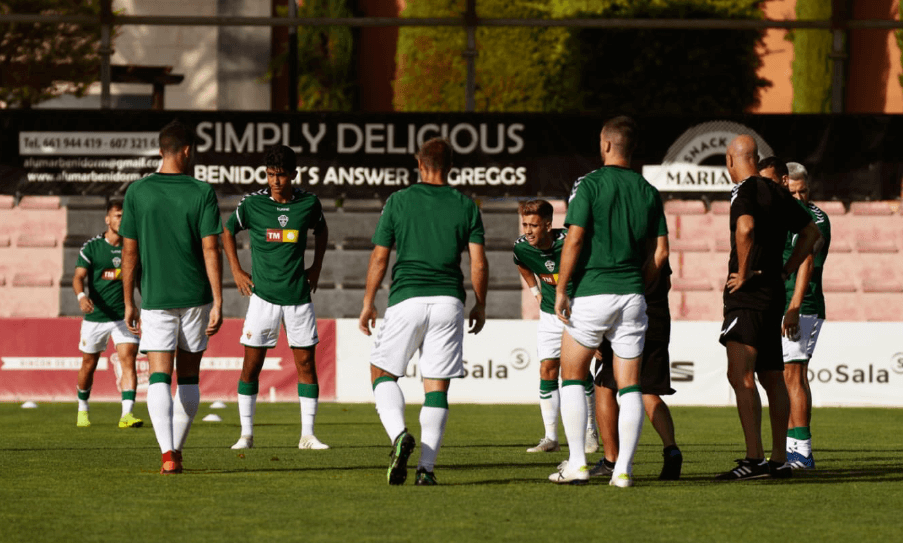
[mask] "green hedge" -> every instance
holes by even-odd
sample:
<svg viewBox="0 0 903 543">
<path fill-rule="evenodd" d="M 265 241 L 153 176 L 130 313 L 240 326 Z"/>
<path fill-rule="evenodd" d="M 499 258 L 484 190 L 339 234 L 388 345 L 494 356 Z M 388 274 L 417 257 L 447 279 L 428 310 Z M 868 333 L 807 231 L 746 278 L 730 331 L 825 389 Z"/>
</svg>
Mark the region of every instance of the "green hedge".
<svg viewBox="0 0 903 543">
<path fill-rule="evenodd" d="M 760 63 L 755 47 L 762 34 L 756 31 L 655 31 L 543 28 L 481 28 L 477 30 L 476 89 L 475 104 L 477 111 L 573 112 L 586 110 L 633 113 L 738 113 L 756 105 L 759 89 L 770 84 L 755 75 Z M 397 77 L 395 83 L 395 109 L 401 111 L 459 111 L 464 109 L 466 35 L 463 28 L 401 28 L 399 33 Z M 545 3 L 527 0 L 477 0 L 478 17 L 537 18 L 605 17 L 610 18 L 761 18 L 757 0 L 555 0 Z M 404 17 L 428 17 L 459 16 L 466 9 L 464 0 L 409 0 Z"/>
<path fill-rule="evenodd" d="M 833 38 L 830 30 L 804 30 L 798 29 L 787 35 L 788 39 L 793 42 L 794 56 L 792 64 L 792 79 L 793 93 L 792 112 L 797 113 L 827 113 L 831 111 L 832 77 L 831 55 Z M 796 20 L 821 20 L 830 19 L 832 14 L 831 0 L 797 0 L 796 9 Z"/>
</svg>

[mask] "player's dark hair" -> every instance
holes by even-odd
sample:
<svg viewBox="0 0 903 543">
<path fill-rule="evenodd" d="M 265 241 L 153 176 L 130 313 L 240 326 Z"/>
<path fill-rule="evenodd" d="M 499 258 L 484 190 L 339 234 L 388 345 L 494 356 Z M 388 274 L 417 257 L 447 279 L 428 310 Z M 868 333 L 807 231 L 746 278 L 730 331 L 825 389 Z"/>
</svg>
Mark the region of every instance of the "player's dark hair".
<svg viewBox="0 0 903 543">
<path fill-rule="evenodd" d="M 770 156 L 763 159 L 758 162 L 757 166 L 758 172 L 772 167 L 779 178 L 782 178 L 789 175 L 787 164 L 781 160 L 774 156 Z"/>
<path fill-rule="evenodd" d="M 159 142 L 161 151 L 166 155 L 174 154 L 178 152 L 186 146 L 193 147 L 195 142 L 195 133 L 194 129 L 178 120 L 174 120 L 161 129 L 159 136 Z"/>
<path fill-rule="evenodd" d="M 265 167 L 280 170 L 293 178 L 297 167 L 297 158 L 295 153 L 290 147 L 282 145 L 274 145 L 267 148 L 265 152 Z"/>
<path fill-rule="evenodd" d="M 602 131 L 608 141 L 615 147 L 620 148 L 622 154 L 628 155 L 632 154 L 636 146 L 637 138 L 637 124 L 633 119 L 627 116 L 618 116 L 606 122 Z"/>
<path fill-rule="evenodd" d="M 542 219 L 551 221 L 553 218 L 553 207 L 549 202 L 541 199 L 535 199 L 523 203 L 521 207 L 521 215 L 537 215 Z"/>
<path fill-rule="evenodd" d="M 123 200 L 119 199 L 110 199 L 107 203 L 106 210 L 107 214 L 114 209 L 123 209 Z"/>
<path fill-rule="evenodd" d="M 423 167 L 427 170 L 439 171 L 445 174 L 451 169 L 452 155 L 452 148 L 451 144 L 447 139 L 439 137 L 435 137 L 423 143 L 415 156 L 422 163 Z"/>
</svg>

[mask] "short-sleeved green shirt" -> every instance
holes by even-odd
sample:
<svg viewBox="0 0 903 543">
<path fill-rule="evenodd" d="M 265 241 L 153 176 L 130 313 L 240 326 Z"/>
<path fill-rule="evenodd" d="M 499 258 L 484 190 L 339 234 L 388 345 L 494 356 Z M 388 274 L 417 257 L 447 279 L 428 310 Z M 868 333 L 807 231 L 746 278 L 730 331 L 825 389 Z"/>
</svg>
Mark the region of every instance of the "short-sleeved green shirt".
<svg viewBox="0 0 903 543">
<path fill-rule="evenodd" d="M 484 230 L 480 213 L 475 202 L 451 186 L 419 183 L 393 193 L 387 200 L 372 239 L 372 243 L 385 247 L 396 246 L 396 262 L 392 270 L 392 284 L 389 296 L 389 307 L 411 297 L 441 296 L 453 296 L 465 301 L 463 275 L 460 268 L 461 253 L 467 248 L 469 243 L 484 244 Z"/>
<path fill-rule="evenodd" d="M 542 299 L 540 306 L 541 311 L 551 314 L 555 314 L 554 308 L 561 253 L 567 233 L 565 229 L 552 229 L 550 233 L 552 240 L 552 246 L 544 250 L 531 246 L 524 235 L 515 240 L 514 249 L 514 263 L 530 270 L 540 278 L 540 287 Z M 572 283 L 568 288 L 568 295 L 572 295 Z"/>
<path fill-rule="evenodd" d="M 585 240 L 572 277 L 575 297 L 603 294 L 644 294 L 642 270 L 647 254 L 647 241 L 668 234 L 660 194 L 641 175 L 628 169 L 614 166 L 605 166 L 584 176 L 575 183 L 565 221 L 566 226 L 575 225 L 586 229 Z"/>
<path fill-rule="evenodd" d="M 814 268 L 800 310 L 801 315 L 817 315 L 820 319 L 825 319 L 825 302 L 822 283 L 824 264 L 828 254 L 831 237 L 831 231 L 830 222 L 826 213 L 812 203 L 805 204 L 801 201 L 797 201 L 806 210 L 819 230 L 824 240 L 824 245 L 814 257 Z M 785 283 L 785 291 L 786 295 L 785 312 L 789 307 L 796 285 L 797 271 L 790 275 Z M 788 231 L 782 260 L 786 263 L 792 253 L 797 240 L 798 235 Z"/>
<path fill-rule="evenodd" d="M 234 213 L 227 220 L 225 228 L 234 234 L 242 230 L 248 230 L 252 254 L 253 292 L 265 301 L 278 305 L 297 305 L 311 303 L 310 286 L 307 280 L 304 259 L 308 229 L 319 233 L 326 225 L 321 203 L 316 196 L 301 189 L 294 188 L 291 202 L 281 203 L 274 201 L 268 188 L 247 195 L 240 202 Z"/>
<path fill-rule="evenodd" d="M 113 322 L 123 320 L 124 316 L 124 301 L 121 275 L 122 247 L 111 245 L 106 239 L 105 234 L 101 234 L 87 241 L 80 249 L 76 267 L 87 269 L 88 286 L 89 290 L 88 295 L 94 306 L 94 311 L 84 316 L 85 320 L 91 322 Z"/>
<path fill-rule="evenodd" d="M 138 241 L 139 258 L 142 270 L 141 281 L 142 308 L 147 309 L 171 309 L 201 306 L 212 302 L 212 291 L 206 272 L 201 240 L 208 236 L 222 234 L 222 225 L 215 193 L 210 185 L 186 175 L 156 173 L 132 183 L 125 194 L 120 236 Z"/>
</svg>

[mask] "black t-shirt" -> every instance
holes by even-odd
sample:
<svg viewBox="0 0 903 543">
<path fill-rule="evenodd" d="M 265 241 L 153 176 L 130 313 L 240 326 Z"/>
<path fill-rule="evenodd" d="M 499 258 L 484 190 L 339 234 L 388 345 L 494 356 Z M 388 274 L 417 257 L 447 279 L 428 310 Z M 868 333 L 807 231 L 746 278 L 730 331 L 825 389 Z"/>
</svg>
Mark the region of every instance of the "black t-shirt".
<svg viewBox="0 0 903 543">
<path fill-rule="evenodd" d="M 731 295 L 725 287 L 724 296 L 725 310 L 741 308 L 783 312 L 785 291 L 781 275 L 783 267 L 783 251 L 788 231 L 798 234 L 812 219 L 787 191 L 772 181 L 758 176 L 752 176 L 732 188 L 730 214 L 731 246 L 729 273 L 735 273 L 739 270 L 735 234 L 738 217 L 749 214 L 754 220 L 753 243 L 749 257 L 752 271 L 761 271 L 761 275 L 753 275 L 741 289 Z"/>
<path fill-rule="evenodd" d="M 670 278 L 672 271 L 668 260 L 666 260 L 658 277 L 649 287 L 645 294 L 647 308 L 648 326 L 645 339 L 656 341 L 668 341 L 670 337 L 670 312 L 668 296 L 670 288 Z"/>
</svg>

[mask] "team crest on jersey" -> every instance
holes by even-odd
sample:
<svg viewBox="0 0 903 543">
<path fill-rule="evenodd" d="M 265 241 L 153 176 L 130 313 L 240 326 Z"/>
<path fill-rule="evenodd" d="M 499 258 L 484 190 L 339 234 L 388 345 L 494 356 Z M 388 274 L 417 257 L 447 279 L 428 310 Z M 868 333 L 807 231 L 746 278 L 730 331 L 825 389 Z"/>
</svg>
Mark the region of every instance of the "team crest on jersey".
<svg viewBox="0 0 903 543">
<path fill-rule="evenodd" d="M 555 268 L 555 262 L 550 260 L 546 260 L 545 265 L 546 269 L 550 272 L 553 272 Z"/>
<path fill-rule="evenodd" d="M 286 215 L 283 214 L 278 217 L 278 221 L 280 225 L 284 228 L 287 224 L 289 219 Z"/>
<path fill-rule="evenodd" d="M 114 257 L 112 260 L 112 262 L 115 268 L 119 268 L 121 265 L 121 258 L 119 257 Z"/>
</svg>

